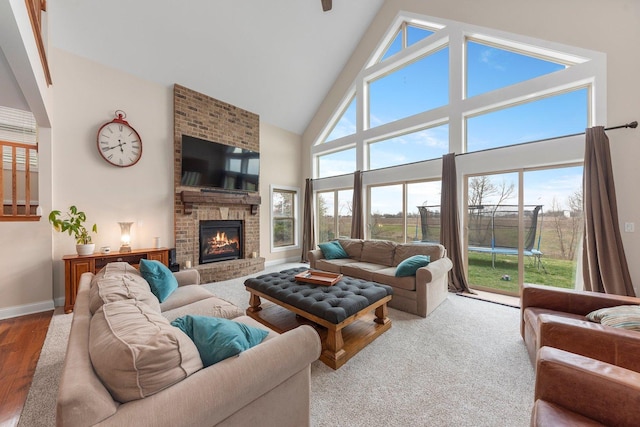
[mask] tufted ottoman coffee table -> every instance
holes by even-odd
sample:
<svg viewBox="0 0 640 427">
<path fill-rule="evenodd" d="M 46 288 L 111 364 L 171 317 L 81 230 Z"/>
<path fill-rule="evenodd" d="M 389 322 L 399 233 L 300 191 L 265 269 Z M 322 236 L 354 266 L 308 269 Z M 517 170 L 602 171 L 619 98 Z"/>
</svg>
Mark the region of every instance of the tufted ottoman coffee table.
<svg viewBox="0 0 640 427">
<path fill-rule="evenodd" d="M 280 333 L 304 324 L 312 324 L 320 334 L 323 350 L 319 359 L 333 369 L 338 369 L 359 351 L 391 327 L 391 321 L 387 316 L 387 303 L 392 299 L 392 287 L 356 278 L 344 277 L 333 286 L 316 285 L 296 282 L 294 275 L 309 269 L 303 267 L 263 275 L 245 280 L 245 286 L 250 295 L 250 304 L 246 314 Z M 275 304 L 263 309 L 260 297 L 267 299 Z"/>
</svg>

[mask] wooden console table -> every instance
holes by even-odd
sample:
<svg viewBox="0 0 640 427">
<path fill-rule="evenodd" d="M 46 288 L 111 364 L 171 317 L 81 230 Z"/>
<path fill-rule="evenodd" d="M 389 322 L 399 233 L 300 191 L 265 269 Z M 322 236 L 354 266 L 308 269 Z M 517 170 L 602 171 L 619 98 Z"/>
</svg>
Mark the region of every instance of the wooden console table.
<svg viewBox="0 0 640 427">
<path fill-rule="evenodd" d="M 62 257 L 65 267 L 65 304 L 64 309 L 65 313 L 70 313 L 73 309 L 80 280 L 81 275 L 87 272 L 96 273 L 106 265 L 111 262 L 123 261 L 137 267 L 141 259 L 155 260 L 159 261 L 168 266 L 169 258 L 169 248 L 154 248 L 152 249 L 137 249 L 127 253 L 113 252 L 108 254 L 102 253 L 95 253 L 91 255 L 84 256 L 74 255 L 66 255 Z"/>
</svg>

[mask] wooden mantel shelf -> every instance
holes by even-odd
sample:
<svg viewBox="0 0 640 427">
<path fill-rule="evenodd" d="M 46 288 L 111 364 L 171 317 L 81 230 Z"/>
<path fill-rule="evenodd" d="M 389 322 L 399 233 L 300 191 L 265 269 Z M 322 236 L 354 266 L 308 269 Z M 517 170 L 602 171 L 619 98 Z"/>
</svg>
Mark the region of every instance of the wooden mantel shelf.
<svg viewBox="0 0 640 427">
<path fill-rule="evenodd" d="M 218 192 L 184 191 L 181 191 L 180 195 L 184 206 L 184 214 L 191 214 L 193 211 L 193 204 L 222 204 L 245 205 L 251 205 L 251 213 L 255 215 L 258 211 L 258 207 L 261 203 L 261 198 L 258 194 L 254 195 L 248 193 Z"/>
</svg>

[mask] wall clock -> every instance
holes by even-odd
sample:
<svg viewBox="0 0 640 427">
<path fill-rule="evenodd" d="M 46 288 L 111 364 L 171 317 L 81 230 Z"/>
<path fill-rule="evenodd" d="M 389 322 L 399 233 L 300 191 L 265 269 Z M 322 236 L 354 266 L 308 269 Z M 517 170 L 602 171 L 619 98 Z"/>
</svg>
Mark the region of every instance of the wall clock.
<svg viewBox="0 0 640 427">
<path fill-rule="evenodd" d="M 120 167 L 127 167 L 132 166 L 140 160 L 142 153 L 142 142 L 140 137 L 136 130 L 125 120 L 126 116 L 125 112 L 121 110 L 116 110 L 114 119 L 110 122 L 103 124 L 98 131 L 97 136 L 97 147 L 100 154 L 108 163 Z"/>
</svg>

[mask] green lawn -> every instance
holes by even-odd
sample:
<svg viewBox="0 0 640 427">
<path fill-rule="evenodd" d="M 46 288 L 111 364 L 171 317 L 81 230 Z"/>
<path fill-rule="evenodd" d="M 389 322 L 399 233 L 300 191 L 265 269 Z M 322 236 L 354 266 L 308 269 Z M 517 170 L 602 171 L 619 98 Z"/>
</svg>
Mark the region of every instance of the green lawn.
<svg viewBox="0 0 640 427">
<path fill-rule="evenodd" d="M 519 293 L 517 270 L 517 255 L 497 255 L 494 269 L 492 266 L 490 254 L 470 252 L 468 256 L 469 264 L 469 280 L 471 287 L 478 286 L 511 292 L 515 294 Z M 543 257 L 542 262 L 546 270 L 539 268 L 532 257 L 525 257 L 525 272 L 524 283 L 540 284 L 565 288 L 574 288 L 575 267 L 573 261 L 547 258 Z M 510 275 L 511 281 L 502 280 L 503 275 Z"/>
<path fill-rule="evenodd" d="M 574 287 L 575 277 L 575 261 L 562 259 L 559 242 L 551 221 L 542 226 L 542 240 L 541 249 L 544 254 L 542 259 L 545 269 L 538 267 L 533 257 L 525 257 L 525 264 L 524 283 L 540 284 L 570 289 Z M 468 256 L 469 264 L 469 283 L 471 287 L 478 286 L 486 288 L 504 291 L 515 294 L 519 294 L 517 255 L 497 255 L 494 269 L 492 265 L 491 254 L 474 252 L 469 252 Z M 387 239 L 401 242 L 405 238 L 400 218 L 378 218 L 375 227 L 371 229 L 373 239 Z M 414 223 L 409 223 L 407 233 L 410 237 L 416 232 Z M 512 280 L 503 280 L 503 275 L 509 275 Z"/>
</svg>

